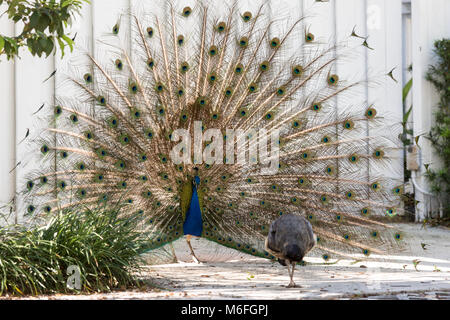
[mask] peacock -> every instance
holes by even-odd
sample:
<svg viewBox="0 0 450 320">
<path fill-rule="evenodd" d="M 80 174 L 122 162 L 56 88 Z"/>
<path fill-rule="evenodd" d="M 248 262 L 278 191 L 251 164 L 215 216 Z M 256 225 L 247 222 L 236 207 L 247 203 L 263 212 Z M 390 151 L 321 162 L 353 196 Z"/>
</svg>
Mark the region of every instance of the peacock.
<svg viewBox="0 0 450 320">
<path fill-rule="evenodd" d="M 60 211 L 89 207 L 123 205 L 122 214 L 137 214 L 142 216 L 141 230 L 149 233 L 149 250 L 154 250 L 185 236 L 194 258 L 198 260 L 190 244 L 191 237 L 201 237 L 227 247 L 256 256 L 277 260 L 264 246 L 271 223 L 284 214 L 303 216 L 312 225 L 316 244 L 311 253 L 326 261 L 343 257 L 362 258 L 401 250 L 403 233 L 379 217 L 394 216 L 403 210 L 401 204 L 402 182 L 368 169 L 387 166 L 394 155 L 395 145 L 386 129 L 384 134 L 366 135 L 368 128 L 383 129 L 385 118 L 372 103 L 354 104 L 353 97 L 368 81 L 345 79 L 336 72 L 338 60 L 353 53 L 344 43 L 318 41 L 306 23 L 307 16 L 286 25 L 290 18 L 271 20 L 264 12 L 266 4 L 243 12 L 235 2 L 228 5 L 226 14 L 219 14 L 205 1 L 197 1 L 190 6 L 169 3 L 167 18 L 149 14 L 123 14 L 100 42 L 104 51 L 97 55 L 89 53 L 74 59 L 64 84 L 70 97 L 57 97 L 45 116 L 47 127 L 32 144 L 40 159 L 40 168 L 30 173 L 23 191 L 26 215 L 33 217 L 45 217 Z M 367 39 L 353 32 L 349 38 L 366 48 Z M 131 25 L 123 28 L 124 19 Z"/>
</svg>

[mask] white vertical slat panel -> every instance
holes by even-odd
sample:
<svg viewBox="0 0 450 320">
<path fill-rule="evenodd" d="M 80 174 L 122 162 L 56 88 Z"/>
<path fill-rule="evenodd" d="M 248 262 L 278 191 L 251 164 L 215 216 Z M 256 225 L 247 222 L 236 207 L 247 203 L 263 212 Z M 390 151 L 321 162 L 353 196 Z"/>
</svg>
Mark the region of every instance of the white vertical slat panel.
<svg viewBox="0 0 450 320">
<path fill-rule="evenodd" d="M 390 111 L 393 118 L 393 126 L 390 133 L 394 135 L 395 143 L 400 145 L 400 141 L 397 136 L 402 132 L 401 123 L 403 119 L 402 94 L 402 5 L 401 0 L 385 0 L 386 21 L 385 19 L 386 29 L 385 37 L 386 49 L 385 53 L 386 59 L 386 67 L 387 71 L 394 67 L 396 68 L 393 73 L 397 81 L 393 83 L 389 77 L 385 83 L 385 94 L 387 98 L 385 104 L 385 108 Z M 391 174 L 392 178 L 398 180 L 399 184 L 403 184 L 404 176 L 403 160 L 404 156 L 402 148 L 393 151 L 393 158 L 391 167 L 387 170 L 392 170 Z M 386 167 L 381 170 L 386 170 Z"/>
<path fill-rule="evenodd" d="M 340 78 L 346 82 L 365 81 L 367 77 L 366 70 L 366 57 L 368 49 L 363 46 L 363 39 L 350 36 L 354 28 L 356 34 L 362 37 L 366 36 L 366 7 L 364 1 L 356 0 L 336 1 L 336 40 L 338 44 L 343 46 L 342 50 L 339 50 L 338 55 L 337 71 Z M 367 99 L 365 90 L 361 90 L 357 100 L 352 100 L 352 104 L 359 105 Z"/>
<path fill-rule="evenodd" d="M 303 14 L 302 5 L 302 1 L 282 0 L 272 0 L 270 3 L 270 15 L 273 20 L 278 23 L 272 28 L 270 37 L 281 37 L 281 35 L 288 31 L 291 26 L 299 20 L 300 20 Z M 285 47 L 288 47 L 287 55 L 285 58 L 289 59 L 290 56 L 296 53 L 302 44 L 303 34 L 299 32 L 300 28 L 303 24 L 299 23 L 299 27 L 295 28 L 293 34 L 289 37 L 285 43 Z"/>
<path fill-rule="evenodd" d="M 15 188 L 15 172 L 10 173 L 16 164 L 15 159 L 15 130 L 14 126 L 15 120 L 14 102 L 15 104 L 14 89 L 14 60 L 8 62 L 5 55 L 0 57 L 0 108 L 2 116 L 0 118 L 0 171 L 0 207 L 10 202 L 14 196 Z M 10 36 L 14 36 L 14 25 L 12 21 L 8 20 L 7 16 L 3 15 L 0 19 L 0 29 L 2 35 Z M 9 215 L 9 208 L 2 208 L 0 212 Z M 0 6 L 0 12 L 4 12 L 6 5 Z M 0 219 L 0 225 L 5 222 Z M 9 223 L 14 222 L 13 220 L 8 220 Z"/>
<path fill-rule="evenodd" d="M 450 28 L 448 22 L 450 15 L 450 6 L 449 1 L 443 0 L 422 1 L 418 0 L 412 0 L 411 4 L 412 14 L 412 27 L 413 85 L 412 89 L 413 99 L 413 103 L 414 136 L 425 135 L 430 131 L 434 121 L 433 114 L 439 99 L 431 83 L 426 80 L 425 77 L 430 64 L 436 61 L 433 53 L 434 41 L 446 37 L 450 37 Z M 416 220 L 423 220 L 432 209 L 432 199 L 426 193 L 430 188 L 428 181 L 424 175 L 425 171 L 424 165 L 429 163 L 431 168 L 435 168 L 439 167 L 439 159 L 434 153 L 433 149 L 429 140 L 421 137 L 418 142 L 420 149 L 420 171 L 412 173 L 416 184 L 415 192 L 416 198 L 419 202 L 416 208 Z"/>
<path fill-rule="evenodd" d="M 25 141 L 16 147 L 16 159 L 23 164 L 16 169 L 16 192 L 23 192 L 26 188 L 26 184 L 27 178 L 32 171 L 39 170 L 42 166 L 39 150 L 33 142 L 39 135 L 40 128 L 37 119 L 39 115 L 32 115 L 44 102 L 47 105 L 52 105 L 54 94 L 54 77 L 49 78 L 45 83 L 43 81 L 49 77 L 55 69 L 54 61 L 55 57 L 51 54 L 48 58 L 32 56 L 26 47 L 20 50 L 20 58 L 16 58 L 15 91 L 15 98 L 16 118 L 15 127 L 16 145 L 25 137 L 28 128 L 30 131 L 30 136 Z M 27 207 L 30 203 L 25 203 L 22 196 L 17 195 L 17 215 L 20 222 Z M 22 31 L 23 25 L 18 23 L 15 32 L 17 36 Z"/>
<path fill-rule="evenodd" d="M 317 2 L 314 0 L 303 0 L 303 7 L 304 13 L 307 18 L 304 22 L 305 29 L 315 35 L 315 43 L 323 43 L 325 47 L 334 42 L 335 34 L 335 4 L 336 0 L 331 0 L 327 2 Z"/>
<path fill-rule="evenodd" d="M 117 0 L 113 1 L 107 0 L 92 0 L 93 10 L 93 18 L 92 16 L 93 28 L 94 55 L 101 63 L 114 62 L 111 56 L 108 56 L 107 50 L 111 49 L 99 43 L 98 40 L 107 40 L 107 37 L 112 35 L 112 29 L 120 20 L 120 25 L 119 38 L 121 42 L 121 46 L 127 49 L 129 48 L 129 24 L 130 0 Z"/>
<path fill-rule="evenodd" d="M 76 36 L 75 41 L 74 51 L 71 53 L 68 47 L 63 58 L 58 52 L 55 61 L 55 66 L 58 71 L 55 78 L 56 82 L 55 93 L 56 97 L 70 96 L 73 92 L 65 90 L 61 85 L 68 76 L 75 76 L 70 73 L 74 71 L 69 68 L 75 65 L 77 68 L 84 69 L 79 72 L 87 72 L 83 67 L 78 65 L 75 61 L 78 61 L 78 57 L 87 53 L 93 54 L 93 44 L 92 33 L 93 29 L 92 12 L 92 5 L 86 4 L 81 8 L 80 15 L 77 15 L 72 21 L 72 25 L 67 31 L 71 39 Z"/>
<path fill-rule="evenodd" d="M 383 124 L 380 128 L 371 127 L 370 135 L 375 136 L 380 135 L 385 136 L 388 129 L 390 141 L 386 141 L 386 154 L 391 160 L 388 167 L 381 167 L 371 166 L 370 171 L 372 176 L 381 175 L 390 178 L 392 183 L 383 187 L 388 190 L 403 182 L 403 150 L 398 147 L 400 143 L 398 136 L 401 132 L 401 123 L 403 114 L 402 105 L 402 88 L 401 84 L 402 70 L 402 27 L 401 0 L 390 1 L 382 0 L 367 0 L 367 20 L 368 44 L 373 50 L 368 49 L 368 71 L 369 81 L 373 82 L 368 89 L 368 103 L 374 105 L 379 115 L 383 117 Z M 385 75 L 394 68 L 393 75 L 397 82 Z"/>
</svg>

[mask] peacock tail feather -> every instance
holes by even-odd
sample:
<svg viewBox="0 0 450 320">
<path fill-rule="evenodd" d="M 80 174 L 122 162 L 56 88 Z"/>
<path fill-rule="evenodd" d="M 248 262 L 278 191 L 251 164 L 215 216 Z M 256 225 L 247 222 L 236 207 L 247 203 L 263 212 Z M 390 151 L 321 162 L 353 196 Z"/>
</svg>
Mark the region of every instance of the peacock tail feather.
<svg viewBox="0 0 450 320">
<path fill-rule="evenodd" d="M 369 174 L 371 167 L 388 165 L 395 147 L 387 135 L 367 135 L 368 128 L 383 128 L 383 118 L 372 104 L 352 105 L 351 98 L 367 81 L 348 81 L 336 73 L 336 64 L 346 46 L 319 43 L 300 18 L 288 27 L 273 28 L 280 20 L 268 20 L 263 6 L 242 13 L 232 4 L 226 16 L 217 16 L 212 8 L 201 2 L 192 7 L 170 4 L 168 18 L 132 15 L 121 17 L 131 20 L 131 29 L 122 32 L 120 22 L 111 27 L 110 34 L 100 43 L 108 50 L 100 59 L 88 53 L 73 69 L 65 84 L 71 87 L 72 98 L 61 98 L 50 112 L 49 128 L 43 132 L 37 149 L 42 159 L 42 169 L 31 174 L 24 191 L 27 203 L 26 214 L 38 217 L 69 208 L 119 204 L 125 206 L 124 212 L 137 212 L 144 218 L 140 228 L 150 232 L 150 249 L 159 247 L 183 236 L 183 223 L 192 193 L 193 168 L 198 166 L 201 182 L 198 188 L 203 221 L 203 237 L 225 246 L 258 256 L 273 258 L 264 248 L 264 240 L 271 222 L 282 214 L 292 213 L 305 216 L 312 224 L 318 241 L 314 252 L 326 260 L 339 256 L 382 254 L 400 249 L 403 235 L 377 217 L 394 215 L 401 211 L 401 183 L 381 174 Z M 172 134 L 179 129 L 184 129 L 193 137 L 196 131 L 203 133 L 202 150 L 213 155 L 214 162 L 206 164 L 201 154 L 186 145 L 178 151 L 188 154 L 185 163 L 174 164 L 170 153 L 179 143 Z M 234 157 L 217 156 L 217 148 L 241 149 L 244 155 L 252 155 L 255 148 L 265 144 L 269 154 L 278 148 L 279 152 L 266 158 L 251 158 L 244 164 Z M 278 161 L 276 172 L 269 174 L 263 170 L 274 160 Z M 295 41 L 301 49 L 289 55 L 289 41 Z M 262 143 L 258 132 L 265 132 L 268 139 Z M 230 134 L 238 130 L 246 133 L 239 138 Z M 337 109 L 337 98 L 348 98 Z"/>
</svg>

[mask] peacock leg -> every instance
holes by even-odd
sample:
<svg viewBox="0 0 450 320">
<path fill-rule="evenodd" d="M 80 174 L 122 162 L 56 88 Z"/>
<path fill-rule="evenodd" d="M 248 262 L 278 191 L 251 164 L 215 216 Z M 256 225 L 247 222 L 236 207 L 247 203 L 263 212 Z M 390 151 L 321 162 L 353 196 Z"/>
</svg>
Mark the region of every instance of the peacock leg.
<svg viewBox="0 0 450 320">
<path fill-rule="evenodd" d="M 175 252 L 175 250 L 173 246 L 173 245 L 172 241 L 170 244 L 173 257 L 173 261 L 171 262 L 176 263 L 178 263 L 179 262 Z"/>
<path fill-rule="evenodd" d="M 197 262 L 197 264 L 201 262 L 195 254 L 190 242 L 192 236 L 191 235 L 187 235 L 186 238 L 187 243 L 190 249 L 192 258 L 193 259 L 196 264 Z"/>
</svg>

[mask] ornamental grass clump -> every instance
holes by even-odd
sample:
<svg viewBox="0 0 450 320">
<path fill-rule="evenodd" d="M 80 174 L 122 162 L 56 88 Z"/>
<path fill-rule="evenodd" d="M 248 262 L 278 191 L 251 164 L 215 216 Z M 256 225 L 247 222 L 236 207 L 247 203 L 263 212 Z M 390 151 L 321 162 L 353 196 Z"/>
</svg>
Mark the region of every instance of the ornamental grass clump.
<svg viewBox="0 0 450 320">
<path fill-rule="evenodd" d="M 59 293 L 72 293 L 77 291 L 88 292 L 96 292 L 109 291 L 115 288 L 120 288 L 136 286 L 138 282 L 135 276 L 140 269 L 141 260 L 140 255 L 146 248 L 145 233 L 137 232 L 141 217 L 137 214 L 124 216 L 120 214 L 120 209 L 99 208 L 95 210 L 86 209 L 79 211 L 58 211 L 45 226 L 34 227 L 30 229 L 13 227 L 0 229 L 0 295 L 9 294 L 17 295 Z M 78 276 L 72 272 L 75 269 L 79 270 L 79 287 L 68 285 L 71 276 Z"/>
</svg>

